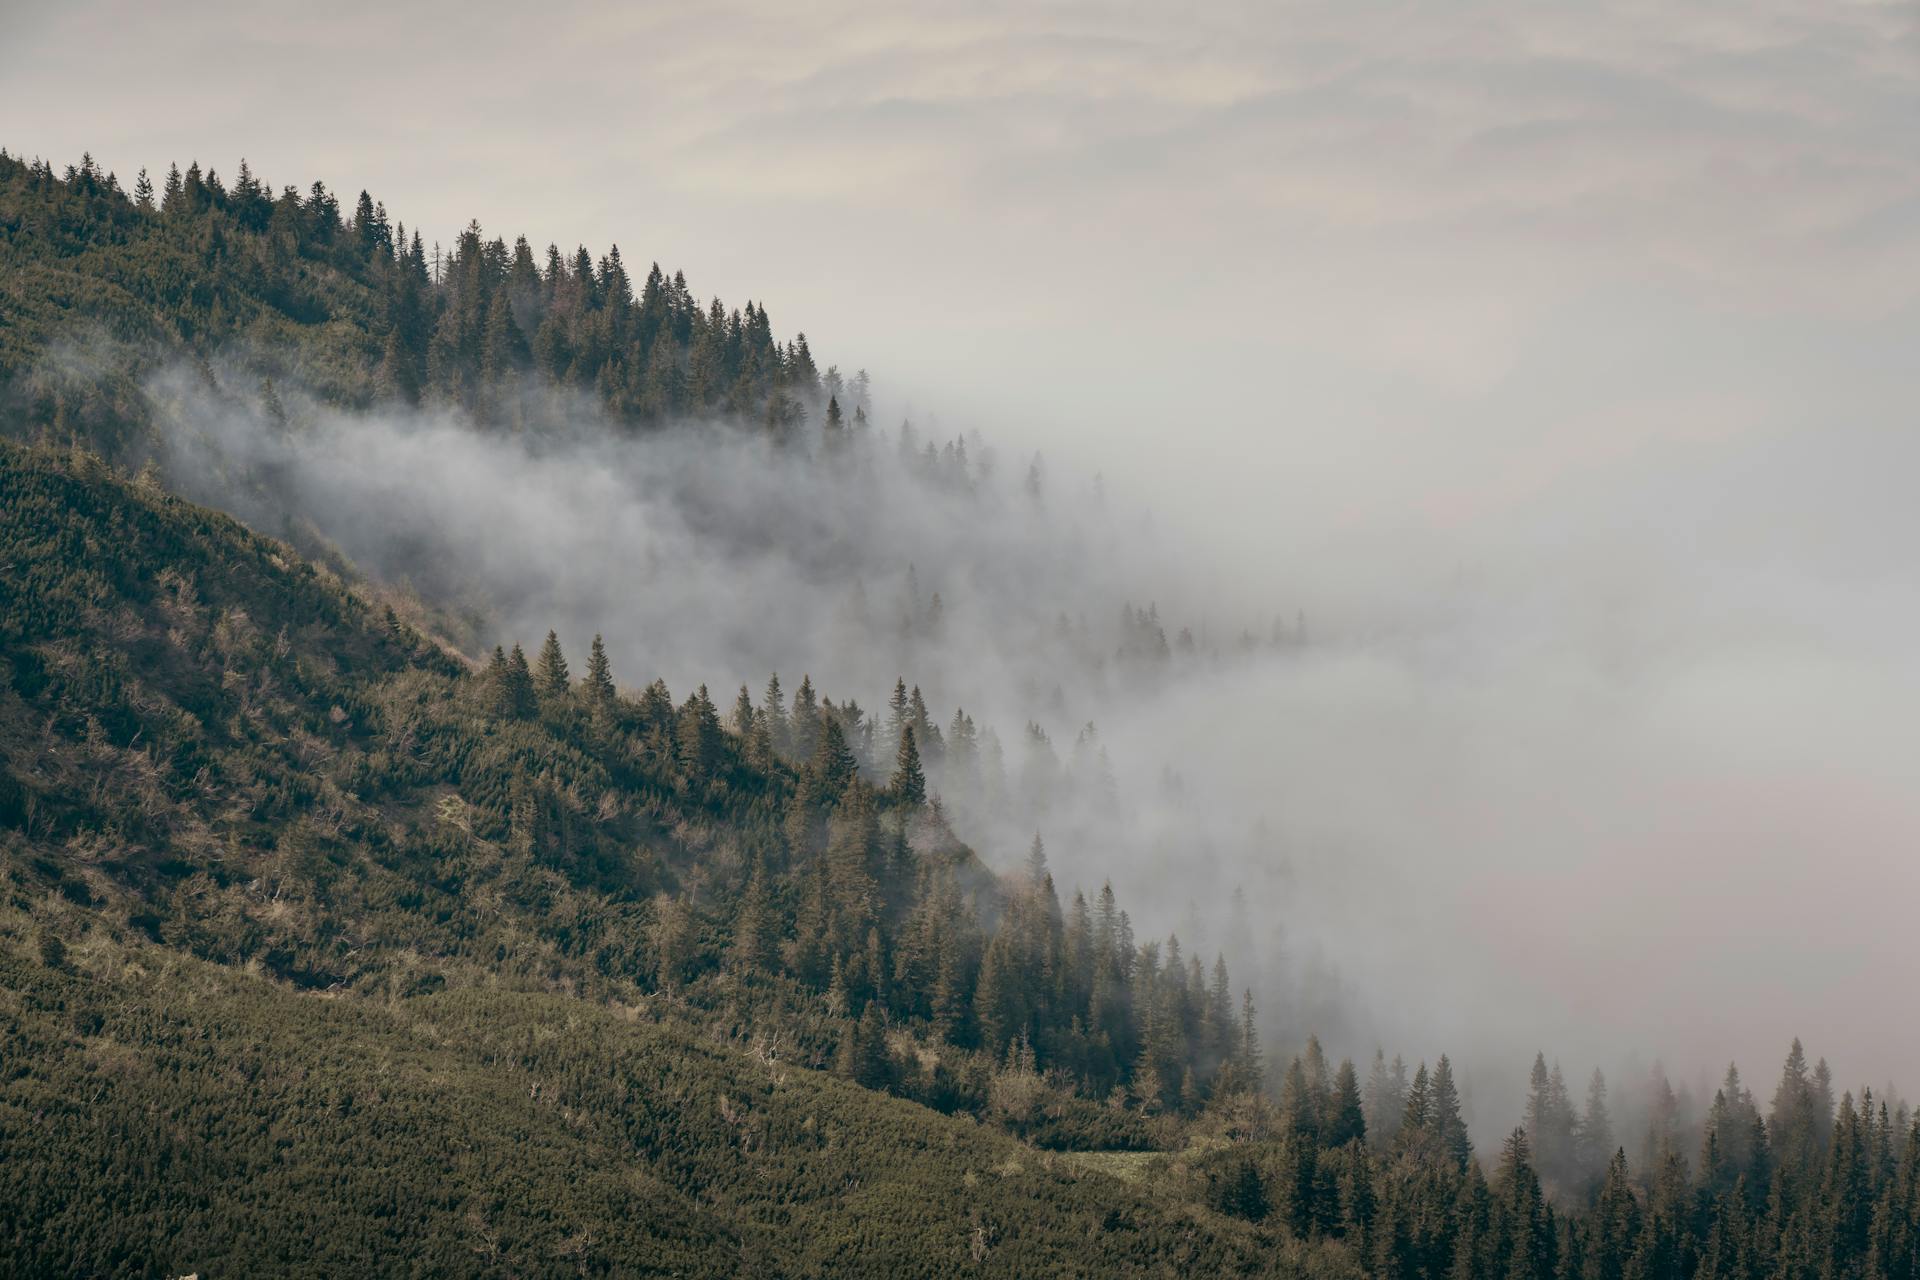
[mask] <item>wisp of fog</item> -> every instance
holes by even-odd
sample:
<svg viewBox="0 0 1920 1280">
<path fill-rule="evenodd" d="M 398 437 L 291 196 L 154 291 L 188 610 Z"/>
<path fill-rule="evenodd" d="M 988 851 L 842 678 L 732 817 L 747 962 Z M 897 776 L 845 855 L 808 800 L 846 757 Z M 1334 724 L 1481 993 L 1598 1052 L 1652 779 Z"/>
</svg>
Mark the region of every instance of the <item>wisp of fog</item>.
<svg viewBox="0 0 1920 1280">
<path fill-rule="evenodd" d="M 677 698 L 704 684 L 722 707 L 778 672 L 789 693 L 802 679 L 881 725 L 896 674 L 923 696 L 935 725 L 978 727 L 976 763 L 928 762 L 958 831 L 991 866 L 1015 867 L 1038 831 L 1064 891 L 1112 882 L 1143 938 L 1175 933 L 1254 990 L 1271 1043 L 1289 1052 L 1314 1033 L 1336 1054 L 1460 1058 L 1471 1121 L 1485 1135 L 1509 1125 L 1534 1050 L 1562 1059 L 1571 1080 L 1604 1066 L 1630 1124 L 1636 1083 L 1656 1060 L 1704 1099 L 1729 1055 L 1762 1079 L 1791 1036 L 1846 1049 L 1839 1069 L 1878 1082 L 1920 1059 L 1911 1019 L 1867 1016 L 1848 993 L 1903 963 L 1901 918 L 1913 902 L 1916 772 L 1896 713 L 1920 688 L 1904 646 L 1878 631 L 1911 618 L 1877 575 L 1819 586 L 1788 564 L 1748 581 L 1692 579 L 1696 567 L 1578 547 L 1549 558 L 1484 546 L 1471 568 L 1358 593 L 1303 565 L 1292 599 L 1270 594 L 1275 576 L 1243 573 L 1247 549 L 1106 488 L 1092 471 L 895 417 L 831 442 L 814 425 L 785 442 L 737 425 L 694 421 L 633 435 L 574 397 L 528 390 L 523 433 L 484 428 L 454 410 L 332 409 L 283 385 L 268 413 L 244 372 L 174 368 L 150 380 L 172 483 L 306 548 L 336 551 L 373 579 L 418 593 L 471 654 L 557 632 L 571 654 L 600 633 L 625 685 L 663 677 Z M 882 775 L 894 748 L 880 732 L 865 750 Z"/>
</svg>

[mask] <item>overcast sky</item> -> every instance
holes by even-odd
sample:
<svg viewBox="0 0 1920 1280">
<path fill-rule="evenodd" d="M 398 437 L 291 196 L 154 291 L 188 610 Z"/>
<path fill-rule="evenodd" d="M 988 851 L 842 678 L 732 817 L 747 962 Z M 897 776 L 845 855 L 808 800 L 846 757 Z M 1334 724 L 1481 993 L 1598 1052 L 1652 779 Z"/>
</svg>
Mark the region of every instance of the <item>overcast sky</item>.
<svg viewBox="0 0 1920 1280">
<path fill-rule="evenodd" d="M 1292 812 L 1332 845 L 1436 849 L 1489 964 L 1542 968 L 1542 990 L 1609 968 L 1566 1016 L 1630 1032 L 1652 1052 L 1713 1037 L 1771 1069 L 1779 1008 L 1825 1052 L 1920 1092 L 1920 1020 L 1861 994 L 1910 1005 L 1920 964 L 1920 702 L 1916 384 L 1920 331 L 1920 49 L 1912 4 L 1734 2 L 1566 5 L 1321 3 L 745 5 L 106 3 L 7 0 L 0 30 L 0 144 L 64 164 L 87 148 L 124 179 L 175 160 L 376 194 L 394 215 L 444 241 L 472 216 L 491 230 L 685 268 L 697 294 L 765 300 L 780 333 L 806 330 L 821 361 L 871 369 L 884 402 L 1102 467 L 1253 594 L 1303 606 L 1351 645 L 1328 668 L 1260 692 L 1299 717 L 1281 759 L 1310 784 Z M 1247 790 L 1270 790 L 1273 761 L 1253 760 Z"/>
</svg>

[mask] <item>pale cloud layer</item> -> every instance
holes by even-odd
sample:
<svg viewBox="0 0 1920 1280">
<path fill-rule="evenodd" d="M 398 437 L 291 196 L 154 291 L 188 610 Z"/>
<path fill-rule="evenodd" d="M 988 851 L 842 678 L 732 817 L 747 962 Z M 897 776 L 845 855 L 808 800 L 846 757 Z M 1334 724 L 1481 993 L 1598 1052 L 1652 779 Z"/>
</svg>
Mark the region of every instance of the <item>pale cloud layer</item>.
<svg viewBox="0 0 1920 1280">
<path fill-rule="evenodd" d="M 86 148 L 122 175 L 187 159 L 374 194 L 443 241 L 465 221 L 685 268 L 697 293 L 766 300 L 782 333 L 804 327 L 822 359 L 871 368 L 887 404 L 1098 466 L 1194 546 L 1221 590 L 1310 610 L 1325 654 L 1136 726 L 1219 766 L 1221 789 L 1292 842 L 1286 877 L 1314 870 L 1319 939 L 1356 982 L 1405 997 L 1382 1030 L 1438 1040 L 1471 1018 L 1592 1058 L 1619 1041 L 1696 1063 L 1732 1051 L 1758 1071 L 1796 1029 L 1856 1075 L 1915 1074 L 1920 1023 L 1892 1013 L 1910 994 L 1916 962 L 1905 924 L 1920 893 L 1920 693 L 1914 354 L 1920 342 L 1920 45 L 1912 5 L 1713 0 L 1706 4 L 704 5 L 194 5 L 14 2 L 0 19 L 0 143 L 64 163 Z M 1281 736 L 1227 760 L 1207 754 L 1252 700 Z"/>
</svg>

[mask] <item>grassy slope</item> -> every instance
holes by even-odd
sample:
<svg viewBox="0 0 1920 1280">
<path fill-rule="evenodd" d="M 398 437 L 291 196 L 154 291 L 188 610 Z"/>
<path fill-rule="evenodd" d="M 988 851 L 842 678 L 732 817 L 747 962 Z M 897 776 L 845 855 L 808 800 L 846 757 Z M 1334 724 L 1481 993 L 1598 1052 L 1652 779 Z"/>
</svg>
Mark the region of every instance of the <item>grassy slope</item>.
<svg viewBox="0 0 1920 1280">
<path fill-rule="evenodd" d="M 649 757 L 641 727 L 596 728 L 564 712 L 506 725 L 477 712 L 458 665 L 277 545 L 216 514 L 116 478 L 96 464 L 0 445 L 0 1162 L 0 1272 L 63 1275 L 645 1272 L 686 1275 L 1219 1274 L 1293 1264 L 1254 1229 L 1069 1165 L 973 1123 L 718 1044 L 642 991 L 649 884 L 710 873 L 775 812 L 782 781 L 726 764 L 722 786 L 689 787 Z M 507 778 L 532 756 L 582 794 L 564 839 L 451 829 L 432 815 L 452 789 L 502 802 Z M 699 1014 L 706 1026 L 739 1025 L 726 1002 L 763 1003 L 801 1044 L 811 1015 L 778 985 L 753 982 Z M 631 798 L 635 808 L 600 822 L 599 790 Z"/>
<path fill-rule="evenodd" d="M 960 1120 L 698 1038 L 655 1007 L 611 1008 L 555 995 L 469 990 L 387 1002 L 299 994 L 264 977 L 163 951 L 95 942 L 75 947 L 58 970 L 11 950 L 0 956 L 0 1129 L 11 1191 L 0 1210 L 0 1250 L 13 1274 L 545 1274 L 577 1271 L 690 1275 L 1067 1275 L 1256 1273 L 1277 1263 L 1248 1227 L 1194 1214 Z"/>
</svg>

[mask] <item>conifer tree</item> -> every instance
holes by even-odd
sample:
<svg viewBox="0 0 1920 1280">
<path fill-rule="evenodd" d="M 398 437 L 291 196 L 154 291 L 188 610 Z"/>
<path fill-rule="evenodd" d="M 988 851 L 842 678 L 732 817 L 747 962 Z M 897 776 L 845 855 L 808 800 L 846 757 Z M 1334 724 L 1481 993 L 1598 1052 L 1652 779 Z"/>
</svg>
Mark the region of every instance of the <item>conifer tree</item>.
<svg viewBox="0 0 1920 1280">
<path fill-rule="evenodd" d="M 376 374 L 377 388 L 384 397 L 409 405 L 419 402 L 420 386 L 416 362 L 407 347 L 400 329 L 394 327 L 389 329 L 384 342 L 381 362 Z"/>
<path fill-rule="evenodd" d="M 1581 1178 L 1590 1184 L 1601 1177 L 1615 1147 L 1615 1142 L 1607 1099 L 1607 1086 L 1602 1072 L 1596 1067 L 1591 1077 L 1584 1110 L 1576 1132 L 1576 1162 Z"/>
<path fill-rule="evenodd" d="M 490 710 L 496 715 L 511 715 L 511 708 L 507 659 L 503 647 L 496 645 L 483 678 Z"/>
<path fill-rule="evenodd" d="M 910 721 L 909 699 L 904 677 L 896 678 L 896 685 L 888 704 L 888 715 L 885 728 L 887 739 L 897 747 Z"/>
<path fill-rule="evenodd" d="M 704 780 L 710 777 L 719 760 L 721 732 L 718 716 L 705 685 L 701 685 L 682 706 L 677 717 L 675 739 L 679 760 L 691 777 Z"/>
<path fill-rule="evenodd" d="M 878 1001 L 869 1001 L 858 1022 L 853 1080 L 867 1089 L 882 1090 L 890 1088 L 892 1083 L 892 1064 L 886 1040 L 885 1026 Z"/>
<path fill-rule="evenodd" d="M 1258 1093 L 1265 1089 L 1265 1064 L 1260 1042 L 1255 1007 L 1250 988 L 1242 990 L 1241 1024 L 1236 1063 L 1236 1076 L 1246 1088 Z"/>
<path fill-rule="evenodd" d="M 1494 1214 L 1491 1221 L 1492 1273 L 1516 1280 L 1552 1280 L 1554 1256 L 1554 1234 L 1551 1216 L 1531 1159 L 1531 1152 L 1524 1128 L 1516 1128 L 1506 1141 L 1495 1189 Z"/>
<path fill-rule="evenodd" d="M 1312 1084 L 1309 1073 L 1301 1057 L 1294 1056 L 1281 1082 L 1280 1109 L 1283 1130 L 1298 1142 L 1309 1147 L 1320 1144 L 1325 1109 Z"/>
<path fill-rule="evenodd" d="M 794 696 L 789 722 L 791 749 L 797 759 L 807 761 L 813 757 L 820 741 L 821 727 L 817 697 L 809 675 L 803 675 L 803 679 Z"/>
<path fill-rule="evenodd" d="M 897 802 L 911 809 L 917 808 L 926 801 L 926 782 L 912 728 L 909 724 L 901 733 L 896 765 L 889 787 Z"/>
<path fill-rule="evenodd" d="M 1365 1140 L 1366 1128 L 1359 1085 L 1354 1065 L 1350 1059 L 1343 1059 L 1336 1073 L 1323 1129 L 1323 1144 L 1330 1147 L 1341 1147 L 1350 1142 Z"/>
<path fill-rule="evenodd" d="M 542 697 L 556 699 L 565 697 L 571 686 L 571 677 L 556 632 L 550 629 L 543 644 L 538 661 L 536 688 Z"/>
<path fill-rule="evenodd" d="M 764 877 L 760 869 L 756 866 L 749 878 L 735 914 L 732 942 L 728 953 L 730 966 L 735 974 L 743 977 L 758 973 L 771 967 L 774 952 L 773 943 L 774 924 L 771 904 Z"/>
<path fill-rule="evenodd" d="M 810 779 L 818 788 L 821 796 L 831 802 L 837 801 L 858 778 L 858 765 L 846 741 L 838 716 L 814 712 L 811 721 L 816 727 L 816 745 L 809 764 Z M 803 680 L 802 690 L 810 691 L 810 685 Z"/>
<path fill-rule="evenodd" d="M 1434 1069 L 1431 1086 L 1431 1127 L 1439 1151 L 1456 1166 L 1464 1168 L 1471 1154 L 1471 1145 L 1461 1110 L 1459 1097 L 1447 1055 L 1442 1054 Z"/>
<path fill-rule="evenodd" d="M 1390 1070 L 1382 1049 L 1377 1048 L 1364 1094 L 1364 1116 L 1370 1146 L 1376 1151 L 1389 1150 L 1399 1129 L 1406 1103 L 1406 1080 L 1404 1064 L 1397 1056 Z"/>
<path fill-rule="evenodd" d="M 517 643 L 505 657 L 499 668 L 497 708 L 500 714 L 515 718 L 531 717 L 535 708 L 536 700 L 533 677 L 523 650 Z"/>
<path fill-rule="evenodd" d="M 1398 1137 L 1401 1149 L 1423 1154 L 1432 1144 L 1432 1105 L 1430 1075 L 1423 1060 L 1417 1068 L 1407 1093 Z"/>
<path fill-rule="evenodd" d="M 1040 833 L 1036 832 L 1030 845 L 1025 865 L 1025 877 L 1030 886 L 1037 888 L 1050 878 L 1043 838 Z"/>
<path fill-rule="evenodd" d="M 823 425 L 824 439 L 828 450 L 837 452 L 842 448 L 845 434 L 844 421 L 837 397 L 830 396 Z"/>
<path fill-rule="evenodd" d="M 513 316 L 505 289 L 495 291 L 487 310 L 481 356 L 481 379 L 489 385 L 497 385 L 529 363 L 532 357 L 526 341 Z"/>
<path fill-rule="evenodd" d="M 615 696 L 615 688 L 602 637 L 597 633 L 593 638 L 585 680 L 585 687 L 589 698 L 598 707 L 610 706 Z"/>
<path fill-rule="evenodd" d="M 774 751 L 783 757 L 793 755 L 793 746 L 790 736 L 790 728 L 782 690 L 777 672 L 770 675 L 763 697 L 760 712 L 760 722 L 765 726 Z"/>
</svg>

